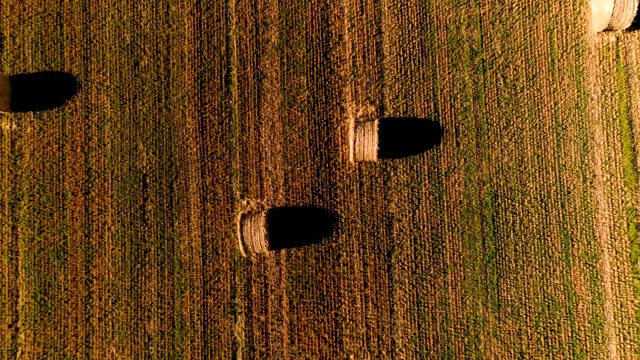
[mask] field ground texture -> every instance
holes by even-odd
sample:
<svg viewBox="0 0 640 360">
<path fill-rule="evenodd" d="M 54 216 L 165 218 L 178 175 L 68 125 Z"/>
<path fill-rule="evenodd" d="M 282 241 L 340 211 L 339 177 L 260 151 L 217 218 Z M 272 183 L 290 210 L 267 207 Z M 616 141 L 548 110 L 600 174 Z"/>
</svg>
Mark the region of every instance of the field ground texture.
<svg viewBox="0 0 640 360">
<path fill-rule="evenodd" d="M 530 358 L 632 358 L 638 356 L 640 280 L 638 237 L 640 117 L 640 33 L 589 35 L 589 1 L 552 2 L 545 6 L 530 0 L 511 5 L 498 1 L 283 0 L 219 1 L 95 1 L 1 0 L 0 7 L 1 71 L 8 74 L 53 70 L 75 74 L 83 88 L 69 104 L 53 111 L 0 115 L 0 341 L 2 358 L 233 358 L 237 359 Z M 236 214 L 246 199 L 262 199 L 271 206 L 319 206 L 340 214 L 340 224 L 334 235 L 318 245 L 284 250 L 251 259 L 240 256 L 235 231 Z M 352 165 L 348 163 L 347 122 L 356 115 L 427 118 L 439 121 L 445 132 L 440 146 L 416 157 Z"/>
</svg>

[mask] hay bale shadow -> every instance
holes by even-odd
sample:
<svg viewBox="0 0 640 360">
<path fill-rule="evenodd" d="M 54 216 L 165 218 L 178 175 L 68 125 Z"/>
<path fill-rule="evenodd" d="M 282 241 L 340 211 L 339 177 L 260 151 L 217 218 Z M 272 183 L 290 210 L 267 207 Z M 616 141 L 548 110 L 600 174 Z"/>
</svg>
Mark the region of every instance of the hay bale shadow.
<svg viewBox="0 0 640 360">
<path fill-rule="evenodd" d="M 323 208 L 308 206 L 291 206 L 289 207 L 278 207 L 269 209 L 266 216 L 267 228 L 271 250 L 277 250 L 300 247 L 315 244 L 332 235 L 339 222 L 339 217 L 337 213 Z"/>
<path fill-rule="evenodd" d="M 24 112 L 50 110 L 61 106 L 78 93 L 80 87 L 76 78 L 72 75 L 65 72 L 51 71 L 42 71 L 42 72 L 19 74 L 10 76 L 11 96 L 11 110 L 15 112 Z"/>
<path fill-rule="evenodd" d="M 419 118 L 382 118 L 379 122 L 379 142 L 378 157 L 384 159 L 395 159 L 402 158 L 419 154 L 440 145 L 444 132 L 439 122 L 431 119 Z"/>
</svg>

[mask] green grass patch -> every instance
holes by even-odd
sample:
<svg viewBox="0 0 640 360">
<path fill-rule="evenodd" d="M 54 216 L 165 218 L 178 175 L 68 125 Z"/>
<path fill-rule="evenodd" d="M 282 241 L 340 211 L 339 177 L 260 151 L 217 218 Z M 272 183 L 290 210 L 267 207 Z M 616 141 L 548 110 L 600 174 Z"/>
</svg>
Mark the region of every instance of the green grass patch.
<svg viewBox="0 0 640 360">
<path fill-rule="evenodd" d="M 618 116 L 621 134 L 621 143 L 623 158 L 623 169 L 624 183 L 627 194 L 626 209 L 627 235 L 631 250 L 630 258 L 634 292 L 637 299 L 640 299 L 640 272 L 637 267 L 640 254 L 640 245 L 638 241 L 637 217 L 638 211 L 632 199 L 636 193 L 638 176 L 636 166 L 636 157 L 630 111 L 629 86 L 627 80 L 628 72 L 622 60 L 621 47 L 619 41 L 616 45 L 616 93 L 618 94 L 619 108 Z M 640 337 L 640 308 L 638 308 L 635 315 L 637 332 L 636 337 L 636 342 Z"/>
</svg>

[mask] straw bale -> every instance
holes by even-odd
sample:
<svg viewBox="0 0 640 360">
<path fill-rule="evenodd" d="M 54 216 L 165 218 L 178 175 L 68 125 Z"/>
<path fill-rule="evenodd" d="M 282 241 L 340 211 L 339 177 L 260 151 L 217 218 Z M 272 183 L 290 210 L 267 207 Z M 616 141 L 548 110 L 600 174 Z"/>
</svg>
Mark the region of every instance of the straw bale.
<svg viewBox="0 0 640 360">
<path fill-rule="evenodd" d="M 614 4 L 611 18 L 608 25 L 608 29 L 619 30 L 624 30 L 630 27 L 636 15 L 637 10 L 638 6 L 638 0 L 615 0 Z"/>
<path fill-rule="evenodd" d="M 350 158 L 352 162 L 359 161 L 376 161 L 378 158 L 378 134 L 379 120 L 372 120 L 370 121 L 353 121 L 350 131 L 350 143 L 351 147 L 350 152 Z"/>
<path fill-rule="evenodd" d="M 244 256 L 260 253 L 264 253 L 270 251 L 270 247 L 266 221 L 266 212 L 262 211 L 258 212 L 240 213 L 238 221 L 238 236 L 240 244 L 240 250 Z"/>
</svg>

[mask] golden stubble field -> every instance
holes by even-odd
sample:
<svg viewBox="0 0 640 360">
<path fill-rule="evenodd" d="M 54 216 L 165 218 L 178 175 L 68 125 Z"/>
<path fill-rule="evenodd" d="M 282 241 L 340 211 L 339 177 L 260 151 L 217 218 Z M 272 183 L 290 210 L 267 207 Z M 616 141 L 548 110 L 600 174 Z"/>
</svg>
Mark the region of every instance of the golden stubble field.
<svg viewBox="0 0 640 360">
<path fill-rule="evenodd" d="M 587 0 L 542 6 L 532 0 L 510 5 L 495 1 L 303 1 L 283 0 L 207 2 L 183 1 L 14 1 L 0 1 L 1 65 L 7 75 L 53 69 L 75 75 L 83 88 L 69 104 L 53 111 L 0 115 L 0 347 L 3 358 L 273 358 L 277 359 L 484 358 L 632 358 L 638 354 L 638 268 L 637 223 L 640 134 L 640 35 L 634 33 L 590 35 Z M 321 243 L 250 258 L 242 257 L 237 246 L 235 218 L 247 199 L 259 199 L 272 206 L 317 206 L 339 214 L 340 221 L 332 236 Z M 389 117 L 417 117 L 439 121 L 445 133 L 440 146 L 412 158 L 349 164 L 347 122 L 358 114 Z"/>
</svg>

